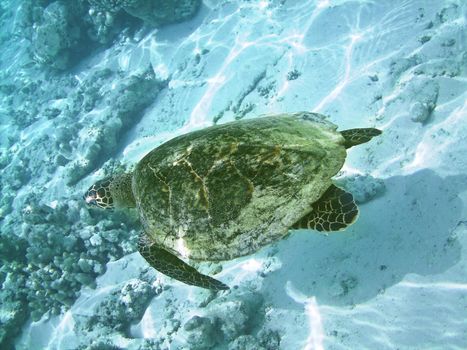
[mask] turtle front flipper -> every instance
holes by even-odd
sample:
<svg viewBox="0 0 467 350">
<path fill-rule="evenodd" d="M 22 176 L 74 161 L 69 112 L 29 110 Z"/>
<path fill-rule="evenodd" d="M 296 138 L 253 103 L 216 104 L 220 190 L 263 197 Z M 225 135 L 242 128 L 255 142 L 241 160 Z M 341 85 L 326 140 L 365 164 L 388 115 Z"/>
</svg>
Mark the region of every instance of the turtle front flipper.
<svg viewBox="0 0 467 350">
<path fill-rule="evenodd" d="M 229 289 L 229 287 L 223 283 L 213 278 L 202 274 L 192 267 L 171 253 L 149 242 L 144 234 L 141 233 L 138 248 L 140 253 L 149 264 L 158 271 L 168 276 L 184 283 L 216 291 Z"/>
<path fill-rule="evenodd" d="M 350 129 L 342 131 L 341 130 L 341 134 L 344 138 L 345 142 L 344 144 L 345 148 L 349 148 L 370 141 L 373 137 L 381 134 L 382 132 L 381 130 L 374 128 L 357 128 L 355 129 Z"/>
<path fill-rule="evenodd" d="M 358 215 L 358 208 L 351 194 L 333 185 L 331 185 L 321 198 L 312 205 L 312 211 L 304 216 L 291 227 L 293 229 L 300 229 L 302 228 L 328 232 L 331 231 L 339 231 L 344 229 L 355 221 Z"/>
</svg>

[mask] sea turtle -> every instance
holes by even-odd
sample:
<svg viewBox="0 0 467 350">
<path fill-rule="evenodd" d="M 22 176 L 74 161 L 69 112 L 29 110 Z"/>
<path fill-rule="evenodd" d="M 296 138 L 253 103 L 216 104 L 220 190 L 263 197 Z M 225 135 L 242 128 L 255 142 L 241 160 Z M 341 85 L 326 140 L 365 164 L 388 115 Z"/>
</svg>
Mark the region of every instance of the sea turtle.
<svg viewBox="0 0 467 350">
<path fill-rule="evenodd" d="M 307 228 L 325 232 L 342 230 L 354 222 L 358 214 L 358 209 L 351 194 L 334 185 L 331 179 L 341 168 L 345 160 L 347 148 L 369 141 L 372 137 L 381 134 L 380 130 L 372 128 L 353 129 L 337 132 L 337 127 L 320 114 L 305 112 L 273 115 L 216 125 L 176 137 L 154 149 L 141 159 L 132 172 L 99 181 L 88 189 L 84 196 L 86 203 L 102 208 L 136 207 L 144 229 L 139 240 L 139 251 L 149 264 L 161 273 L 188 284 L 215 290 L 229 289 L 224 283 L 202 274 L 181 259 L 190 259 L 196 261 L 224 261 L 249 254 L 268 244 L 286 236 L 291 229 Z"/>
</svg>

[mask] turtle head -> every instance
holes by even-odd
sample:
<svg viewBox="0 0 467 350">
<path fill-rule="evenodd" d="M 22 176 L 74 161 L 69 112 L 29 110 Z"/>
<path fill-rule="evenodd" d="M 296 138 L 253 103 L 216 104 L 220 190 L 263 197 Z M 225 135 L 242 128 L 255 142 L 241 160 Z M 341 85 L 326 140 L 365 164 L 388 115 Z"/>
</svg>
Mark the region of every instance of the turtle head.
<svg viewBox="0 0 467 350">
<path fill-rule="evenodd" d="M 87 190 L 84 195 L 83 198 L 88 206 L 96 206 L 100 208 L 107 209 L 114 209 L 114 201 L 111 194 L 110 187 L 113 179 L 110 177 L 98 181 Z"/>
</svg>

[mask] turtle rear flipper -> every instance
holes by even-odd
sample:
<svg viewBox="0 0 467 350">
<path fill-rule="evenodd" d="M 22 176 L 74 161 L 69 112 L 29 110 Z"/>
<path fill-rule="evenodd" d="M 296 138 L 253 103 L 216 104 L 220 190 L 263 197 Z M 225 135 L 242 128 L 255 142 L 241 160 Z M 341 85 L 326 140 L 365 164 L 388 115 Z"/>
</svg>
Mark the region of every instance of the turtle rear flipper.
<svg viewBox="0 0 467 350">
<path fill-rule="evenodd" d="M 202 274 L 179 258 L 164 249 L 160 248 L 155 244 L 149 244 L 149 243 L 143 233 L 140 237 L 138 248 L 140 253 L 149 264 L 158 271 L 170 277 L 187 284 L 196 286 L 217 291 L 220 290 L 226 290 L 230 288 L 223 283 L 213 278 Z"/>
<path fill-rule="evenodd" d="M 342 131 L 340 131 L 345 140 L 344 144 L 345 148 L 349 148 L 370 141 L 373 137 L 381 134 L 382 132 L 381 130 L 374 128 L 358 128 L 354 129 L 350 129 Z"/>
<path fill-rule="evenodd" d="M 291 228 L 294 229 L 300 229 L 302 228 L 328 232 L 333 231 L 339 231 L 344 229 L 355 221 L 358 215 L 358 208 L 351 194 L 333 185 L 332 184 L 317 202 L 313 203 L 311 212 L 307 214 L 294 224 Z"/>
</svg>

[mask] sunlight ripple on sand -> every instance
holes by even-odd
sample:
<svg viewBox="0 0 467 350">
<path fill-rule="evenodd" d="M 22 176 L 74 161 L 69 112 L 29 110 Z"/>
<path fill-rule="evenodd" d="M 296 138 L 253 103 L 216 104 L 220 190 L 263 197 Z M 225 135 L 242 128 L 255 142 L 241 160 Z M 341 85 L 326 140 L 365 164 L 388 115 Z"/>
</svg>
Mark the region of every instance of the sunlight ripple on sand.
<svg viewBox="0 0 467 350">
<path fill-rule="evenodd" d="M 324 332 L 323 328 L 321 315 L 318 307 L 317 302 L 315 297 L 308 297 L 299 291 L 294 287 L 290 281 L 287 281 L 285 288 L 288 296 L 290 297 L 296 302 L 304 305 L 305 312 L 308 318 L 309 326 L 309 334 L 305 342 L 304 350 L 324 350 L 323 344 L 324 336 Z"/>
</svg>

